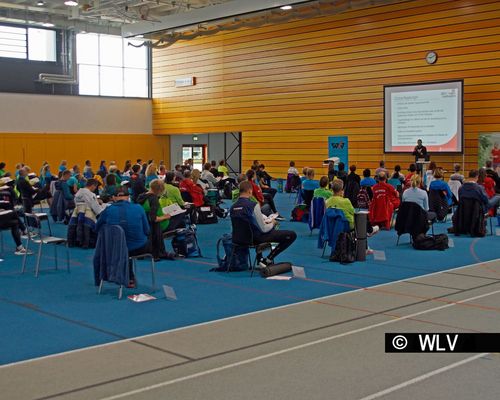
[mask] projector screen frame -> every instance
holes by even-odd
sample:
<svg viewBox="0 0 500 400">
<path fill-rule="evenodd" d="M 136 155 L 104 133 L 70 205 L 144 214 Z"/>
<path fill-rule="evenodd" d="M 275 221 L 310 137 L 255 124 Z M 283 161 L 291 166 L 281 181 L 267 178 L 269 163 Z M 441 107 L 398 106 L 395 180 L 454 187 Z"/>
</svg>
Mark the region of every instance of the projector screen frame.
<svg viewBox="0 0 500 400">
<path fill-rule="evenodd" d="M 383 119 L 384 123 L 383 146 L 384 154 L 408 154 L 408 152 L 400 151 L 386 151 L 386 88 L 394 87 L 417 86 L 421 86 L 438 84 L 457 83 L 461 83 L 461 120 L 460 122 L 462 131 L 460 144 L 461 150 L 459 151 L 442 151 L 438 152 L 434 151 L 428 151 L 429 154 L 438 154 L 451 155 L 464 154 L 464 144 L 465 140 L 464 125 L 464 79 L 454 79 L 450 80 L 445 80 L 410 83 L 401 84 L 383 85 L 383 102 L 384 112 Z M 425 146 L 425 143 L 422 144 Z"/>
</svg>

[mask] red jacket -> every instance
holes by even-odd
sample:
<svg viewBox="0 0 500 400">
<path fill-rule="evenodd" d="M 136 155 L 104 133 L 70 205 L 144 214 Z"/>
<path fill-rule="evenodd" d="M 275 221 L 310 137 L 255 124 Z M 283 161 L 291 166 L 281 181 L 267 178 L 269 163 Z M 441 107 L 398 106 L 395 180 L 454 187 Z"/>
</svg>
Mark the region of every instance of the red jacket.
<svg viewBox="0 0 500 400">
<path fill-rule="evenodd" d="M 202 188 L 194 183 L 191 179 L 184 179 L 180 182 L 179 187 L 180 191 L 184 191 L 189 193 L 192 199 L 193 204 L 197 207 L 204 206 L 204 193 Z"/>
<path fill-rule="evenodd" d="M 254 197 L 255 197 L 261 206 L 262 206 L 264 202 L 264 197 L 261 188 L 257 185 L 255 184 L 253 180 L 249 180 L 252 185 L 252 193 Z"/>
<path fill-rule="evenodd" d="M 373 194 L 373 198 L 370 204 L 369 213 L 369 220 L 374 225 L 380 225 L 386 229 L 390 229 L 390 225 L 394 209 L 399 208 L 400 201 L 397 190 L 393 186 L 384 182 L 380 182 L 372 187 Z"/>
</svg>

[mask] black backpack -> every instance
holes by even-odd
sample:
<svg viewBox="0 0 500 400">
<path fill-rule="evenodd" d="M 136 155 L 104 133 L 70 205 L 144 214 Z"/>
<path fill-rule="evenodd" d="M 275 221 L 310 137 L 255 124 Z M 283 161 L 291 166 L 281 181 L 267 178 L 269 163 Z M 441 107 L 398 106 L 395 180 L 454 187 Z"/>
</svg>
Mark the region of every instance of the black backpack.
<svg viewBox="0 0 500 400">
<path fill-rule="evenodd" d="M 217 216 L 215 212 L 215 207 L 213 206 L 202 206 L 196 209 L 196 219 L 198 224 L 214 224 L 218 222 L 218 220 Z"/>
<path fill-rule="evenodd" d="M 426 236 L 425 234 L 421 234 L 413 238 L 412 244 L 415 249 L 420 250 L 444 250 L 448 248 L 448 236 L 445 234 L 438 234 L 434 236 Z"/>
<path fill-rule="evenodd" d="M 180 255 L 186 257 L 201 257 L 201 251 L 199 247 L 197 239 L 196 234 L 193 229 L 187 228 L 180 231 L 176 234 L 172 240 L 172 247 L 176 255 Z"/>
<path fill-rule="evenodd" d="M 370 198 L 367 187 L 361 187 L 356 197 L 356 199 L 357 207 L 363 209 L 369 209 L 370 203 Z"/>
<path fill-rule="evenodd" d="M 356 261 L 356 252 L 357 240 L 355 236 L 354 232 L 343 232 L 339 234 L 337 241 L 335 249 L 331 256 L 329 260 L 335 262 L 339 262 L 342 264 L 347 264 Z"/>
</svg>

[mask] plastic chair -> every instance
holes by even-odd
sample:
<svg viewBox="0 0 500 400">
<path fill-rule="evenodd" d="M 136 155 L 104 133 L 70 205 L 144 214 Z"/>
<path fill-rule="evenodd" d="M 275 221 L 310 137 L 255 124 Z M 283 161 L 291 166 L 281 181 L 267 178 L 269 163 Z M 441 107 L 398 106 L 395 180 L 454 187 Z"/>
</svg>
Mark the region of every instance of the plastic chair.
<svg viewBox="0 0 500 400">
<path fill-rule="evenodd" d="M 126 260 L 129 261 L 121 266 L 124 268 L 128 268 L 128 264 L 131 260 L 132 264 L 132 269 L 136 278 L 137 283 L 136 264 L 136 260 L 141 260 L 148 257 L 151 261 L 152 289 L 154 292 L 156 289 L 155 265 L 154 256 L 150 253 L 146 253 L 130 256 L 129 257 L 127 252 Z M 104 228 L 113 230 L 113 241 L 124 242 L 126 246 L 126 240 L 125 233 L 122 227 L 118 225 L 111 225 Z M 124 283 L 116 283 L 119 285 L 118 294 L 118 299 L 122 298 L 123 289 Z M 97 293 L 101 294 L 102 289 L 105 279 L 101 277 Z M 99 232 L 98 240 L 104 240 L 102 236 L 103 232 Z M 106 247 L 106 242 L 102 244 Z"/>
<path fill-rule="evenodd" d="M 267 242 L 257 244 L 254 243 L 253 230 L 249 222 L 241 218 L 231 218 L 232 228 L 232 240 L 233 244 L 231 253 L 228 264 L 227 271 L 228 272 L 238 249 L 255 249 L 256 253 L 253 263 L 249 251 L 248 258 L 252 278 L 257 261 L 257 254 L 261 253 L 266 250 L 272 248 L 271 243 Z"/>
<path fill-rule="evenodd" d="M 37 259 L 35 269 L 35 277 L 38 277 L 40 264 L 42 253 L 42 249 L 44 245 L 54 245 L 55 269 L 58 270 L 58 260 L 57 245 L 64 245 L 66 249 L 67 272 L 70 273 L 70 260 L 68 244 L 66 238 L 55 237 L 51 235 L 47 236 L 42 234 L 42 223 L 40 218 L 35 214 L 29 214 L 25 214 L 25 222 L 28 229 L 25 249 L 28 251 L 23 256 L 23 260 L 21 273 L 25 272 L 27 257 L 30 243 L 38 244 Z M 33 231 L 36 231 L 37 235 L 33 235 Z"/>
</svg>

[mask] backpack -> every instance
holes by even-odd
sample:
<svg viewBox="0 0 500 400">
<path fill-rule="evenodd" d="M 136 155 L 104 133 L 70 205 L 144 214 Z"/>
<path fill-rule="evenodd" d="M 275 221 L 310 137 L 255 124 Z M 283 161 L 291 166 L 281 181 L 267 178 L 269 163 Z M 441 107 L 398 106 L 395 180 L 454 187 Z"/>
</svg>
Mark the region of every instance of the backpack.
<svg viewBox="0 0 500 400">
<path fill-rule="evenodd" d="M 228 199 L 232 199 L 232 195 L 233 185 L 231 181 L 228 181 L 224 183 L 223 190 L 223 198 Z"/>
<path fill-rule="evenodd" d="M 448 248 L 448 236 L 445 234 L 440 234 L 433 236 L 427 236 L 424 234 L 420 234 L 414 238 L 412 244 L 415 249 L 420 250 L 444 250 Z"/>
<path fill-rule="evenodd" d="M 352 262 L 356 261 L 357 245 L 357 240 L 355 236 L 354 232 L 341 232 L 338 237 L 335 249 L 329 259 L 330 261 L 339 262 L 342 264 L 352 263 Z"/>
<path fill-rule="evenodd" d="M 292 221 L 299 222 L 305 222 L 307 223 L 309 219 L 309 212 L 308 208 L 305 204 L 302 204 L 295 206 L 291 213 L 291 217 Z"/>
<path fill-rule="evenodd" d="M 218 267 L 212 269 L 209 271 L 224 272 L 228 271 L 228 267 L 229 259 L 233 251 L 232 234 L 224 234 L 217 242 L 216 254 L 218 265 Z M 241 271 L 248 270 L 249 266 L 248 264 L 249 250 L 248 248 L 244 248 L 238 247 L 233 256 L 232 261 L 229 267 L 229 271 Z M 224 251 L 224 255 L 222 255 L 222 250 Z"/>
<path fill-rule="evenodd" d="M 367 188 L 365 187 L 361 187 L 356 197 L 357 207 L 363 209 L 369 209 L 370 203 L 370 199 Z"/>
<path fill-rule="evenodd" d="M 180 255 L 186 257 L 201 257 L 201 251 L 198 244 L 195 231 L 191 229 L 184 229 L 177 233 L 175 237 L 172 240 L 172 247 L 176 255 Z"/>
<path fill-rule="evenodd" d="M 354 180 L 347 180 L 346 188 L 345 189 L 344 193 L 344 197 L 349 199 L 351 202 L 354 208 L 358 208 L 357 198 L 360 191 L 360 187 L 359 183 Z"/>
<path fill-rule="evenodd" d="M 197 218 L 197 223 L 200 224 L 214 224 L 218 222 L 218 219 L 213 206 L 202 206 L 196 209 Z"/>
</svg>

